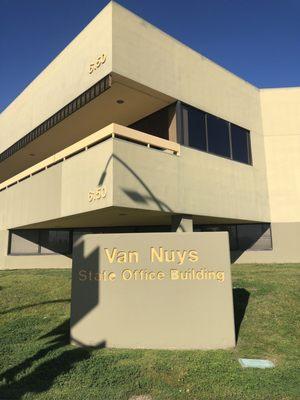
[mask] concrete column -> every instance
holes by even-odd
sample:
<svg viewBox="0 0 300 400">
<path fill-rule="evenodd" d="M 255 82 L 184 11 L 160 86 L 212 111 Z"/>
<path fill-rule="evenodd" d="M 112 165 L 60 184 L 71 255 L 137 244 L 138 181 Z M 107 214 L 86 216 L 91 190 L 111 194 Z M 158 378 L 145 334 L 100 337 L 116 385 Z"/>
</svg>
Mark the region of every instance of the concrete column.
<svg viewBox="0 0 300 400">
<path fill-rule="evenodd" d="M 4 269 L 5 267 L 5 260 L 7 255 L 8 247 L 9 235 L 9 231 L 7 230 L 0 230 L 0 269 Z"/>
<path fill-rule="evenodd" d="M 193 232 L 193 217 L 189 215 L 173 215 L 172 217 L 171 228 L 172 232 Z"/>
</svg>

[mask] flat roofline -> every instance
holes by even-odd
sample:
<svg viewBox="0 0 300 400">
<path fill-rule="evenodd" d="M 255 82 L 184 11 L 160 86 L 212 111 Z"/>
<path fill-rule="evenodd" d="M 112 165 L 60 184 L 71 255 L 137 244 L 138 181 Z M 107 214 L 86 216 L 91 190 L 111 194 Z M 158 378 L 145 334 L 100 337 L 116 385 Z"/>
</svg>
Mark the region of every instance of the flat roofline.
<svg viewBox="0 0 300 400">
<path fill-rule="evenodd" d="M 146 20 L 136 13 L 130 10 L 117 2 L 117 1 L 112 0 L 97 13 L 95 17 L 91 19 L 85 27 L 58 53 L 45 68 L 40 71 L 30 83 L 28 83 L 22 91 L 0 112 L 0 116 L 10 107 L 11 107 L 18 97 L 22 95 L 35 80 L 46 71 L 49 66 L 54 62 L 58 60 L 59 56 L 65 51 L 90 24 L 94 19 L 108 7 L 112 5 L 120 8 L 124 10 L 128 13 L 140 19 L 143 23 L 148 25 L 152 28 L 160 32 L 160 33 L 195 53 L 202 58 L 206 60 L 214 65 L 218 68 L 226 72 L 245 83 L 251 87 L 257 90 L 288 89 L 298 88 L 300 86 L 292 87 L 294 86 L 284 88 L 279 87 L 265 88 L 256 86 L 250 82 L 229 70 L 215 61 L 209 58 L 190 46 L 173 36 L 169 34 L 165 31 Z"/>
<path fill-rule="evenodd" d="M 247 84 L 253 88 L 258 90 L 275 89 L 293 89 L 300 88 L 300 86 L 278 87 L 265 88 L 257 86 L 247 80 L 236 74 L 231 71 L 217 62 L 202 54 L 202 53 L 190 46 L 158 27 L 145 19 L 138 14 L 125 7 L 116 1 L 112 0 L 108 4 L 112 3 L 138 18 L 145 23 L 149 25 L 153 28 L 158 31 L 165 36 L 185 47 L 213 64 L 217 67 L 226 72 L 237 78 Z"/>
<path fill-rule="evenodd" d="M 289 86 L 285 87 L 272 87 L 260 88 L 259 90 L 263 91 L 268 90 L 295 90 L 299 90 L 300 88 L 300 86 Z"/>
</svg>

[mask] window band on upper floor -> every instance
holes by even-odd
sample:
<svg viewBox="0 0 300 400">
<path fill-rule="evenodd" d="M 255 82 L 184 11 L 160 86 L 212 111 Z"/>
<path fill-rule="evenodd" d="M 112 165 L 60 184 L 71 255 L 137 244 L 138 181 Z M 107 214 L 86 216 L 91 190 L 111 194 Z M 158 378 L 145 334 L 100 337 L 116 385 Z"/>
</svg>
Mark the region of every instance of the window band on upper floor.
<svg viewBox="0 0 300 400">
<path fill-rule="evenodd" d="M 178 102 L 177 107 L 177 137 L 180 144 L 200 150 L 205 152 L 250 165 L 252 165 L 252 155 L 251 148 L 250 131 L 237 125 L 223 119 L 184 103 Z"/>
<path fill-rule="evenodd" d="M 2 162 L 13 155 L 19 150 L 23 148 L 28 144 L 46 132 L 60 122 L 78 110 L 97 97 L 105 91 L 111 87 L 111 75 L 107 75 L 99 81 L 77 97 L 46 120 L 16 142 L 0 154 L 0 162 Z"/>
<path fill-rule="evenodd" d="M 251 143 L 250 138 L 250 131 L 233 123 L 203 111 L 187 104 L 177 101 L 137 121 L 129 126 L 140 131 L 152 134 L 159 137 L 173 141 L 185 146 L 246 164 L 252 165 Z M 174 116 L 176 120 L 176 132 L 174 135 Z"/>
</svg>

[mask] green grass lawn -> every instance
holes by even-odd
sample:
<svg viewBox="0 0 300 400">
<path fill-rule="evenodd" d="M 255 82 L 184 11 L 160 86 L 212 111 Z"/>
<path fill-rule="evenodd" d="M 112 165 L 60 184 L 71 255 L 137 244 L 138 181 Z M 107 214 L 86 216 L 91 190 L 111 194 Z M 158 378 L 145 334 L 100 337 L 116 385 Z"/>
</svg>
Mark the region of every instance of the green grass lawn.
<svg viewBox="0 0 300 400">
<path fill-rule="evenodd" d="M 245 265 L 232 267 L 237 322 L 240 327 L 237 346 L 235 350 L 201 351 L 176 351 L 89 349 L 76 348 L 68 344 L 68 335 L 70 308 L 70 270 L 25 270 L 0 272 L 0 399 L 64 399 L 105 400 L 128 399 L 132 396 L 147 394 L 154 400 L 193 399 L 201 400 L 212 399 L 300 399 L 299 378 L 299 287 L 300 265 Z M 276 363 L 275 369 L 242 369 L 237 361 L 239 357 L 266 358 Z"/>
</svg>

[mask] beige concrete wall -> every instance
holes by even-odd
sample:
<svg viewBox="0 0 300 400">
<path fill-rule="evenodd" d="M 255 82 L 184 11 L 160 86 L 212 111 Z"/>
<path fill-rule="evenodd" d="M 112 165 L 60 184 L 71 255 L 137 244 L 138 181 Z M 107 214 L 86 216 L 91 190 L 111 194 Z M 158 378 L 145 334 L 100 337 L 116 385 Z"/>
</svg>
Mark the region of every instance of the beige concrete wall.
<svg viewBox="0 0 300 400">
<path fill-rule="evenodd" d="M 62 164 L 57 164 L 51 168 L 35 175 L 13 186 L 6 190 L 0 192 L 0 223 L 1 229 L 7 229 L 41 221 L 42 220 L 49 220 L 60 216 L 61 204 L 61 186 Z"/>
<path fill-rule="evenodd" d="M 8 250 L 9 234 L 8 230 L 0 230 L 0 269 L 4 269 L 5 267 L 5 262 L 7 255 Z"/>
<path fill-rule="evenodd" d="M 238 124 L 255 132 L 261 133 L 261 125 L 259 95 L 258 89 L 203 56 L 170 36 L 136 15 L 114 2 L 112 10 L 113 56 L 113 71 L 119 74 L 209 112 Z"/>
<path fill-rule="evenodd" d="M 72 272 L 71 337 L 72 343 L 81 346 L 97 346 L 129 348 L 182 349 L 213 349 L 235 347 L 235 341 L 232 290 L 229 257 L 228 237 L 226 233 L 153 233 L 155 234 L 91 235 L 75 236 Z M 174 250 L 188 254 L 192 250 L 198 258 L 179 260 L 177 255 L 174 261 L 151 259 L 150 248 L 154 247 L 158 252 L 160 246 L 167 251 Z M 197 271 L 209 271 L 219 275 L 219 279 L 171 279 L 171 270 L 177 270 L 176 275 L 193 269 Z M 124 270 L 151 272 L 156 279 L 124 279 Z M 122 257 L 109 261 L 106 251 L 111 251 L 126 251 L 127 260 Z M 114 281 L 102 280 L 110 273 L 116 274 Z M 130 258 L 128 251 L 135 251 L 138 258 Z M 198 277 L 204 276 L 199 272 Z"/>
<path fill-rule="evenodd" d="M 58 255 L 39 255 L 29 256 L 31 255 L 21 256 L 23 255 L 18 256 L 8 255 L 4 257 L 4 262 L 0 265 L 0 269 L 32 269 L 65 268 L 71 268 L 72 264 L 72 258 L 62 255 Z"/>
<path fill-rule="evenodd" d="M 113 202 L 113 165 L 111 161 L 113 149 L 113 140 L 111 139 L 91 148 L 86 152 L 79 154 L 63 163 L 62 176 L 62 193 L 61 216 L 72 215 L 80 213 L 89 212 L 102 208 L 110 207 Z M 98 186 L 104 186 L 106 190 L 106 196 L 90 203 L 88 195 L 90 191 L 95 191 Z"/>
<path fill-rule="evenodd" d="M 111 16 L 112 8 L 110 3 L 80 33 L 42 72 L 0 115 L 0 153 L 4 150 L 33 129 L 57 111 L 106 75 L 112 71 L 112 31 Z M 107 57 L 105 63 L 90 75 L 89 71 L 89 67 L 103 52 Z"/>
<path fill-rule="evenodd" d="M 270 195 L 270 199 L 271 221 L 277 223 L 300 222 L 300 87 L 296 88 L 270 89 L 261 90 L 261 99 L 267 166 L 268 187 Z"/>
<path fill-rule="evenodd" d="M 112 163 L 109 162 L 112 154 L 112 140 L 108 140 L 100 144 L 67 160 L 38 173 L 12 186 L 5 190 L 0 192 L 0 225 L 2 229 L 10 229 L 49 220 L 55 220 L 65 216 L 69 216 L 111 206 L 113 197 L 112 170 Z M 105 186 L 107 190 L 105 198 L 100 199 L 92 202 L 89 201 L 89 192 L 96 190 L 102 175 L 105 170 Z"/>
<path fill-rule="evenodd" d="M 259 221 L 269 221 L 269 208 L 265 176 L 254 168 L 250 166 L 181 146 L 181 152 L 179 157 L 152 150 L 133 144 L 118 140 L 114 140 L 114 205 L 118 206 L 187 214 Z"/>
<path fill-rule="evenodd" d="M 269 195 L 271 227 L 272 231 L 273 251 L 248 251 L 241 254 L 235 262 L 242 263 L 275 263 L 300 262 L 300 88 L 265 89 L 260 90 L 267 169 L 267 178 Z"/>
</svg>

